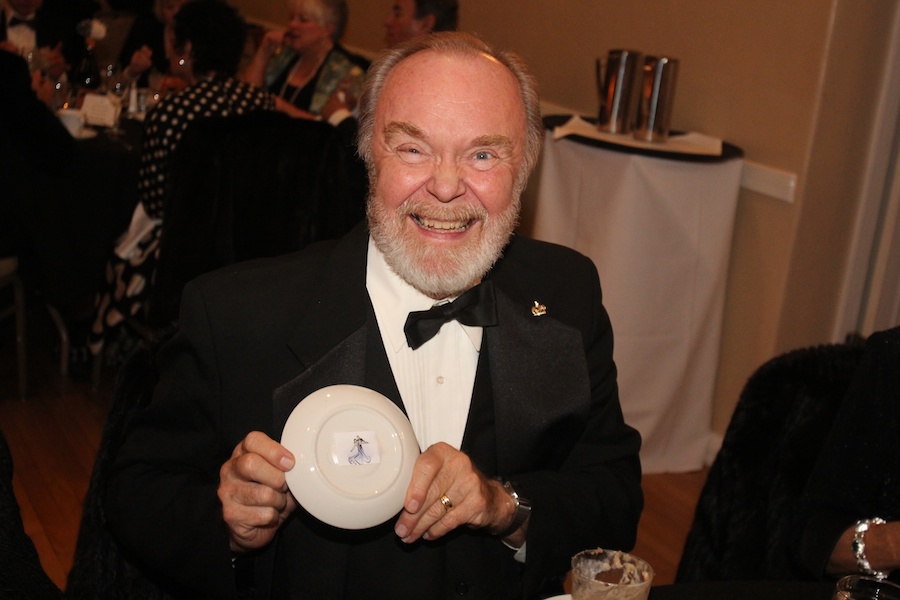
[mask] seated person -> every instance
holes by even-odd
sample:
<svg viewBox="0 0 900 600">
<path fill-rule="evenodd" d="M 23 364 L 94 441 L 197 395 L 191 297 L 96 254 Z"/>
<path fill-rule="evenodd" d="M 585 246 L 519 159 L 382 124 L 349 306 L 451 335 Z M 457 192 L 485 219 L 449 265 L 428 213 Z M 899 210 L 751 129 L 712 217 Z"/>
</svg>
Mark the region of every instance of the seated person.
<svg viewBox="0 0 900 600">
<path fill-rule="evenodd" d="M 77 64 L 84 52 L 84 44 L 76 31 L 76 23 L 54 11 L 44 7 L 44 0 L 5 0 L 0 10 L 0 42 L 7 42 L 6 47 L 27 58 L 33 68 L 38 68 L 49 78 L 55 81 Z"/>
<path fill-rule="evenodd" d="M 262 38 L 254 55 L 242 74 L 243 80 L 265 88 L 276 95 L 277 109 L 292 116 L 316 119 L 330 117 L 323 111 L 330 97 L 340 91 L 358 98 L 365 75 L 366 61 L 350 53 L 339 44 L 347 22 L 348 12 L 345 0 L 290 0 L 290 19 L 286 30 L 268 31 Z"/>
<path fill-rule="evenodd" d="M 521 60 L 460 32 L 429 35 L 375 61 L 360 106 L 360 150 L 372 172 L 367 221 L 339 240 L 315 245 L 290 255 L 232 266 L 198 278 L 184 288 L 178 333 L 159 351 L 160 379 L 148 407 L 135 416 L 106 485 L 108 526 L 123 549 L 180 597 L 367 598 L 414 600 L 463 596 L 475 599 L 538 598 L 560 593 L 573 554 L 597 546 L 628 549 L 634 544 L 642 505 L 639 433 L 624 423 L 618 396 L 612 332 L 594 263 L 573 250 L 513 235 L 523 190 L 542 147 L 543 126 L 534 81 Z M 362 384 L 385 395 L 408 415 L 421 451 L 395 517 L 368 529 L 343 529 L 322 523 L 300 505 L 286 485 L 286 474 L 301 458 L 277 442 L 288 414 L 307 394 L 332 384 Z M 461 315 L 427 331 L 405 324 L 409 314 L 455 298 L 448 310 Z"/>
<path fill-rule="evenodd" d="M 137 15 L 123 44 L 118 61 L 128 79 L 137 79 L 139 87 L 149 87 L 149 73 L 153 70 L 161 74 L 169 74 L 169 61 L 166 55 L 164 37 L 166 28 L 170 27 L 174 16 L 185 0 L 155 0 L 152 15 Z"/>
<path fill-rule="evenodd" d="M 440 31 L 456 31 L 458 22 L 458 11 L 457 0 L 396 0 L 393 5 L 385 21 L 387 47 L 391 48 L 418 36 Z M 329 100 L 323 113 L 328 115 L 329 122 L 340 127 L 349 128 L 355 141 L 356 127 L 355 118 L 351 119 L 351 112 L 355 107 L 357 98 L 345 90 L 341 90 L 339 94 L 333 94 Z"/>
<path fill-rule="evenodd" d="M 44 298 L 52 302 L 65 312 L 69 304 L 77 304 L 69 293 L 64 275 L 73 269 L 72 262 L 78 260 L 73 254 L 70 241 L 73 234 L 66 226 L 65 210 L 72 210 L 58 190 L 64 189 L 74 163 L 76 142 L 49 107 L 54 91 L 51 84 L 39 72 L 29 73 L 26 61 L 4 42 L 0 44 L 0 129 L 0 256 L 19 255 L 21 275 L 29 289 L 40 289 Z"/>
<path fill-rule="evenodd" d="M 167 43 L 171 70 L 188 84 L 184 89 L 166 96 L 148 112 L 144 126 L 143 145 L 138 186 L 140 200 L 129 230 L 120 241 L 107 267 L 108 288 L 98 296 L 90 343 L 92 354 L 101 352 L 107 329 L 118 326 L 126 317 L 137 315 L 149 291 L 157 263 L 161 226 L 165 211 L 169 161 L 187 127 L 198 119 L 238 115 L 257 110 L 274 110 L 274 99 L 269 93 L 253 85 L 237 80 L 235 74 L 244 49 L 246 32 L 245 23 L 235 10 L 219 0 L 195 0 L 184 5 L 175 16 Z"/>
<path fill-rule="evenodd" d="M 395 0 L 388 16 L 385 21 L 385 40 L 387 47 L 392 48 L 417 36 L 440 31 L 455 31 L 458 26 L 458 0 Z"/>
<path fill-rule="evenodd" d="M 814 578 L 835 578 L 852 573 L 889 575 L 896 583 L 900 565 L 900 327 L 871 334 L 846 397 L 843 401 L 804 494 L 804 506 L 798 517 L 795 529 L 797 533 L 795 556 L 797 563 Z"/>
</svg>

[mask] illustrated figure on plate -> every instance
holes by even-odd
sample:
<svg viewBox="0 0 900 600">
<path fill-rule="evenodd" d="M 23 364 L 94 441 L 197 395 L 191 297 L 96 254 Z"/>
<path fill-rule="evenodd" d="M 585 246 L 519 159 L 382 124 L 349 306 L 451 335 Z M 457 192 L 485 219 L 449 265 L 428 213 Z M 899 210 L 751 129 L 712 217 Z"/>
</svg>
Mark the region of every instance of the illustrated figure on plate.
<svg viewBox="0 0 900 600">
<path fill-rule="evenodd" d="M 356 465 L 365 463 L 366 464 L 370 463 L 372 459 L 366 453 L 363 447 L 363 444 L 368 444 L 368 442 L 358 435 L 354 439 L 354 447 L 355 453 L 350 456 L 348 460 L 350 464 Z"/>
</svg>

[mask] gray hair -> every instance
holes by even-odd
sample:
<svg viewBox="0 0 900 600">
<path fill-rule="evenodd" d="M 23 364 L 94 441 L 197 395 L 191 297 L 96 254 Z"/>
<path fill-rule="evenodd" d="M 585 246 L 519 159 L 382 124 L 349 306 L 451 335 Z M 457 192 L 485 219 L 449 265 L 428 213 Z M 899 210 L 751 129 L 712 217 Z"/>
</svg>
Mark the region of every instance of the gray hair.
<svg viewBox="0 0 900 600">
<path fill-rule="evenodd" d="M 293 7 L 298 7 L 306 4 L 310 4 L 314 7 L 321 25 L 333 25 L 334 29 L 331 36 L 332 41 L 336 43 L 343 37 L 347 24 L 349 11 L 346 0 L 290 0 L 289 5 Z"/>
<path fill-rule="evenodd" d="M 517 179 L 517 191 L 522 192 L 541 152 L 544 130 L 540 112 L 540 104 L 536 81 L 521 58 L 514 53 L 496 50 L 484 41 L 468 33 L 456 32 L 438 32 L 415 38 L 395 48 L 386 50 L 374 61 L 368 71 L 359 104 L 359 126 L 358 143 L 359 153 L 366 165 L 371 181 L 375 180 L 373 148 L 375 112 L 381 94 L 390 73 L 400 62 L 418 52 L 430 50 L 443 54 L 463 56 L 486 56 L 494 59 L 507 68 L 516 79 L 524 108 L 526 132 L 523 164 Z"/>
</svg>

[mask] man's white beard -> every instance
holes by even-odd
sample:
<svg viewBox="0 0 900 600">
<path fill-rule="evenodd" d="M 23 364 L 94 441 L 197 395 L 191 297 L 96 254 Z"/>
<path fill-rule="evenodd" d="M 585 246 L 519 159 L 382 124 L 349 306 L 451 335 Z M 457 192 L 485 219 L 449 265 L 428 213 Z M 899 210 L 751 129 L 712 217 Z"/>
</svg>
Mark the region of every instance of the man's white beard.
<svg viewBox="0 0 900 600">
<path fill-rule="evenodd" d="M 517 193 L 514 199 L 498 218 L 490 219 L 483 207 L 470 205 L 453 207 L 429 203 L 425 205 L 408 199 L 394 213 L 385 208 L 383 203 L 370 196 L 367 207 L 370 232 L 376 245 L 384 255 L 387 263 L 403 280 L 431 298 L 440 299 L 456 296 L 477 284 L 500 257 L 517 224 L 521 200 Z M 407 222 L 412 214 L 425 216 L 447 222 L 470 221 L 483 228 L 479 237 L 467 240 L 464 245 L 450 249 L 424 242 Z"/>
</svg>

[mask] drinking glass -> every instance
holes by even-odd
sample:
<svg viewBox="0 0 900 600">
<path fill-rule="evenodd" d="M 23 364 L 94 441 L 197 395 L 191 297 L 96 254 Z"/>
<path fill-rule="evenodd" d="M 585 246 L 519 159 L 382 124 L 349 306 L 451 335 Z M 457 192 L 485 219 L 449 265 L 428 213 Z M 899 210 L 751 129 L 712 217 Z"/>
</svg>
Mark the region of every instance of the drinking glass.
<svg viewBox="0 0 900 600">
<path fill-rule="evenodd" d="M 115 109 L 114 126 L 107 130 L 107 134 L 114 137 L 121 135 L 123 131 L 120 126 L 123 105 L 127 100 L 127 95 L 130 84 L 130 80 L 125 73 L 125 69 L 120 69 L 115 65 L 108 65 L 105 70 L 106 76 L 106 85 L 107 95 Z"/>
<path fill-rule="evenodd" d="M 900 600 L 900 587 L 891 582 L 873 577 L 860 575 L 851 575 L 841 578 L 836 584 L 832 600 Z"/>
</svg>

